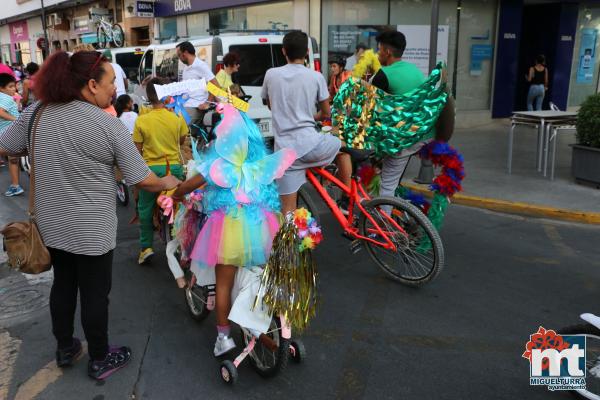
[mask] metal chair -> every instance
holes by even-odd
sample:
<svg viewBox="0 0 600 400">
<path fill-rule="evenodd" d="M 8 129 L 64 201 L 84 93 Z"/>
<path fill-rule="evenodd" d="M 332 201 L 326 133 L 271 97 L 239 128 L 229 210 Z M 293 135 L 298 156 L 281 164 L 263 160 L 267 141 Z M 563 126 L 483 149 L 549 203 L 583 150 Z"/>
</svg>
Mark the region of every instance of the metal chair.
<svg viewBox="0 0 600 400">
<path fill-rule="evenodd" d="M 546 138 L 545 147 L 544 174 L 544 178 L 547 173 L 547 168 L 549 152 L 550 143 L 552 143 L 551 157 L 550 166 L 550 180 L 554 180 L 555 169 L 556 151 L 557 146 L 558 134 L 562 131 L 571 131 L 576 130 L 576 126 L 574 125 L 573 121 L 561 121 L 558 125 L 548 124 Z M 552 102 L 550 102 L 550 108 L 554 111 L 562 111 Z"/>
</svg>

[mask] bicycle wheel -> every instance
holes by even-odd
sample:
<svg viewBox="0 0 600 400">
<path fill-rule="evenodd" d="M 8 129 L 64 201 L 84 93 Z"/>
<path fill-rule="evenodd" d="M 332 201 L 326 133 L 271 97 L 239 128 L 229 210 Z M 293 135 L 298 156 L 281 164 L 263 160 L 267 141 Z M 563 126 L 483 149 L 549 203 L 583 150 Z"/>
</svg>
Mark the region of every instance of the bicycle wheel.
<svg viewBox="0 0 600 400">
<path fill-rule="evenodd" d="M 561 329 L 558 333 L 562 335 L 581 335 L 586 337 L 586 390 L 575 390 L 574 392 L 587 399 L 600 400 L 600 330 L 590 324 L 580 324 Z"/>
<path fill-rule="evenodd" d="M 100 25 L 97 29 L 97 44 L 98 48 L 103 49 L 107 47 L 108 41 L 108 35 L 104 28 Z"/>
<path fill-rule="evenodd" d="M 318 209 L 315 202 L 313 200 L 310 195 L 307 184 L 305 184 L 298 190 L 297 195 L 297 208 L 306 208 L 311 214 L 318 224 L 320 225 L 320 218 L 318 213 Z"/>
<path fill-rule="evenodd" d="M 377 224 L 389 237 L 396 247 L 396 251 L 390 250 L 371 242 L 365 240 L 364 244 L 373 260 L 391 278 L 406 285 L 415 287 L 424 285 L 434 279 L 440 272 L 444 263 L 444 254 L 443 245 L 438 233 L 429 220 L 421 211 L 408 202 L 392 197 L 379 197 L 362 204 Z M 375 226 L 365 215 L 361 213 L 359 223 L 362 236 L 372 237 L 377 240 L 379 235 Z M 405 231 L 403 232 L 389 219 L 391 218 Z"/>
<path fill-rule="evenodd" d="M 128 188 L 124 181 L 118 181 L 117 184 L 117 198 L 120 204 L 124 206 L 127 206 L 129 202 L 129 193 Z"/>
<path fill-rule="evenodd" d="M 275 348 L 271 348 L 262 341 L 257 339 L 253 350 L 249 354 L 252 367 L 256 370 L 258 374 L 264 377 L 272 377 L 285 369 L 288 365 L 290 340 L 282 337 L 281 332 L 281 325 L 279 317 L 273 317 L 267 333 L 267 339 Z M 248 345 L 253 336 L 246 330 L 242 328 L 241 333 L 244 346 Z"/>
<path fill-rule="evenodd" d="M 125 42 L 124 37 L 124 32 L 122 28 L 119 24 L 113 24 L 111 28 L 112 36 L 112 41 L 116 48 L 117 47 L 123 47 Z"/>
<path fill-rule="evenodd" d="M 29 175 L 30 175 L 30 165 L 29 156 L 23 156 L 21 157 L 20 158 L 20 164 L 21 170 L 25 172 Z"/>
<path fill-rule="evenodd" d="M 169 242 L 173 239 L 172 232 L 172 226 L 169 222 L 169 217 L 162 214 L 162 212 L 160 213 L 159 228 L 159 236 L 160 238 L 165 244 Z"/>
</svg>

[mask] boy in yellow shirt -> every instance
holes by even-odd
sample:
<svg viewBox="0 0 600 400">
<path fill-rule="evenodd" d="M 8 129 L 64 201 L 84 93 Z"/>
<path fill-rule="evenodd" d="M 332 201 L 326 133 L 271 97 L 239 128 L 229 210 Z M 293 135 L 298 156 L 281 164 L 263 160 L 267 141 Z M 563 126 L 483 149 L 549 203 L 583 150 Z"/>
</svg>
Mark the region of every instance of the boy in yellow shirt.
<svg viewBox="0 0 600 400">
<path fill-rule="evenodd" d="M 158 98 L 154 85 L 163 83 L 160 79 L 154 78 L 148 82 L 146 89 L 147 97 L 152 105 L 152 110 L 138 117 L 135 123 L 133 135 L 133 140 L 150 169 L 159 177 L 165 176 L 167 168 L 167 159 L 170 166 L 170 173 L 180 179 L 183 179 L 183 171 L 180 159 L 180 145 L 184 143 L 188 132 L 188 128 L 183 118 L 168 110 Z M 146 263 L 154 253 L 152 247 L 154 233 L 153 220 L 153 211 L 159 194 L 139 190 L 138 211 L 140 223 L 140 241 L 141 249 L 138 260 L 139 265 Z"/>
</svg>

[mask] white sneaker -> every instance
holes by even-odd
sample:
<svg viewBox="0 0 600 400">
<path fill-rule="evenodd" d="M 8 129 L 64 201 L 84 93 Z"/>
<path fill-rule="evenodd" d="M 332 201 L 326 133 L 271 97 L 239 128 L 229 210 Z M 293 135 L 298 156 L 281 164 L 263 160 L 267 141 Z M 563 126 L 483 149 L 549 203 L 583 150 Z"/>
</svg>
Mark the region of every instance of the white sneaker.
<svg viewBox="0 0 600 400">
<path fill-rule="evenodd" d="M 229 337 L 222 334 L 218 334 L 214 349 L 214 354 L 216 358 L 230 351 L 236 347 L 236 345 L 233 339 Z"/>
</svg>

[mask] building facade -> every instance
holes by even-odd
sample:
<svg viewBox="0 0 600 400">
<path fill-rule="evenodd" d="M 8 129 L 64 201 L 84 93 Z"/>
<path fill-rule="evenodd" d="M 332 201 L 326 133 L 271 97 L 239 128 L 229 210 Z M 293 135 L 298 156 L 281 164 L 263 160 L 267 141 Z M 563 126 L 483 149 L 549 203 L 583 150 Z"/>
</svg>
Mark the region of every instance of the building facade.
<svg viewBox="0 0 600 400">
<path fill-rule="evenodd" d="M 100 1 L 78 0 L 45 0 L 46 28 L 49 52 L 57 50 L 71 51 L 76 45 L 84 43 L 96 44 L 98 40 L 97 35 L 97 20 L 101 17 L 110 22 L 120 24 L 125 34 L 125 46 L 141 46 L 150 44 L 154 35 L 153 1 L 135 0 L 104 0 Z M 0 10 L 0 55 L 3 61 L 18 64 L 26 64 L 31 61 L 39 63 L 43 62 L 44 34 L 40 2 L 31 0 L 4 0 L 8 4 Z M 149 5 L 151 9 L 150 13 L 143 9 Z"/>
<path fill-rule="evenodd" d="M 507 117 L 513 110 L 524 109 L 527 89 L 525 74 L 537 54 L 545 54 L 551 79 L 546 97 L 545 108 L 552 102 L 562 109 L 578 106 L 588 95 L 598 92 L 600 60 L 596 55 L 600 25 L 600 1 L 520 0 L 440 0 L 437 59 L 448 64 L 448 83 L 456 96 L 458 109 L 462 116 Z M 287 0 L 271 1 L 249 0 L 117 0 L 75 1 L 45 0 L 48 5 L 48 34 L 51 48 L 69 50 L 76 44 L 96 41 L 95 25 L 89 14 L 90 8 L 102 9 L 111 21 L 120 23 L 125 30 L 127 46 L 178 40 L 188 37 L 209 35 L 208 30 L 256 30 L 260 31 L 298 29 L 308 32 L 319 43 L 322 65 L 326 66 L 329 56 L 350 56 L 358 42 L 374 48 L 376 33 L 384 29 L 398 29 L 406 34 L 408 43 L 405 58 L 427 71 L 429 48 L 429 26 L 431 19 L 431 0 Z M 6 0 L 19 4 L 23 12 L 16 14 L 16 6 L 9 7 L 9 15 L 0 15 L 0 53 L 3 59 L 14 61 L 40 61 L 42 57 L 39 42 L 43 32 L 39 11 L 32 8 L 33 0 Z M 140 7 L 153 7 L 148 17 L 140 17 Z"/>
</svg>

